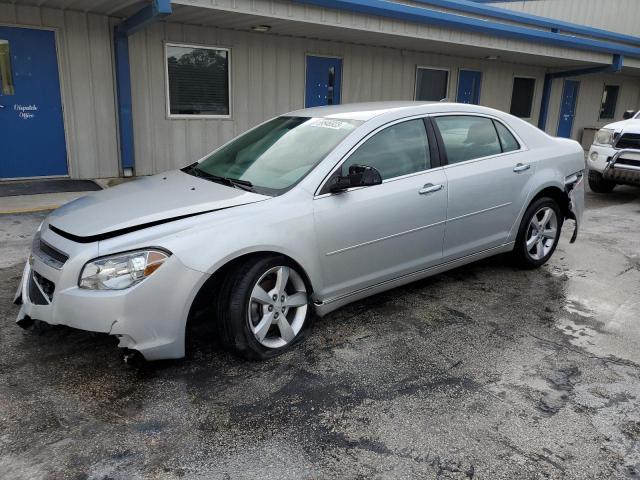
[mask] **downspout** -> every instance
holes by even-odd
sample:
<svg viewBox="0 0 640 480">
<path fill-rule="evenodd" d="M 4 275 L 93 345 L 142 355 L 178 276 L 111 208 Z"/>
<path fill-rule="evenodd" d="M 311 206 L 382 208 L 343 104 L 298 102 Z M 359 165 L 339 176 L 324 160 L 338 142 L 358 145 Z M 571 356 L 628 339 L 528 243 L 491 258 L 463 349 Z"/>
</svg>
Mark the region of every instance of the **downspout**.
<svg viewBox="0 0 640 480">
<path fill-rule="evenodd" d="M 618 73 L 622 70 L 624 56 L 617 54 L 613 54 L 612 64 L 599 67 L 594 67 L 574 70 L 548 73 L 545 76 L 541 102 L 540 114 L 538 124 L 538 128 L 545 131 L 548 113 L 550 99 L 552 86 L 554 79 L 587 75 L 599 73 Z"/>
<path fill-rule="evenodd" d="M 115 80 L 116 84 L 120 158 L 123 176 L 133 176 L 135 171 L 134 135 L 133 130 L 131 83 L 128 38 L 134 33 L 164 18 L 172 13 L 171 0 L 154 0 L 151 4 L 143 8 L 114 27 Z"/>
</svg>

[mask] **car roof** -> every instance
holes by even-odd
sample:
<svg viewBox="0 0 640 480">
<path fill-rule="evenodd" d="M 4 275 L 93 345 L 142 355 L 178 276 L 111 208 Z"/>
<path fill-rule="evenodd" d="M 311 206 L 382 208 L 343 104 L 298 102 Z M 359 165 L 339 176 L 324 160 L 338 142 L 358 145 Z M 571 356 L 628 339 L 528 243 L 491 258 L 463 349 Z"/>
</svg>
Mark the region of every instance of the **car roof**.
<svg viewBox="0 0 640 480">
<path fill-rule="evenodd" d="M 290 116 L 345 119 L 367 121 L 384 114 L 395 113 L 398 117 L 423 114 L 445 112 L 467 112 L 474 113 L 495 114 L 496 110 L 486 107 L 468 104 L 445 102 L 394 101 L 386 102 L 369 102 L 315 107 L 297 110 L 286 114 Z"/>
</svg>

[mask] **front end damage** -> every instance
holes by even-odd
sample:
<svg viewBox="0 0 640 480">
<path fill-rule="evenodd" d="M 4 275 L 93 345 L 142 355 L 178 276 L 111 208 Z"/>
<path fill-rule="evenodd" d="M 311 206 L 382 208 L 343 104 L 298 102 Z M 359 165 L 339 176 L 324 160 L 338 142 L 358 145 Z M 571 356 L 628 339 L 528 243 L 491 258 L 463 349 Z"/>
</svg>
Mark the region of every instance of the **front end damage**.
<svg viewBox="0 0 640 480">
<path fill-rule="evenodd" d="M 202 274 L 186 267 L 173 255 L 157 273 L 132 287 L 122 290 L 89 290 L 78 287 L 78 281 L 81 264 L 74 264 L 74 256 L 60 268 L 54 268 L 33 252 L 25 266 L 20 284 L 14 297 L 14 303 L 21 306 L 15 322 L 21 327 L 27 329 L 43 325 L 62 325 L 81 330 L 115 336 L 119 341 L 119 346 L 129 353 L 141 354 L 146 360 L 152 360 L 183 357 L 185 328 L 189 303 L 202 280 Z"/>
<path fill-rule="evenodd" d="M 564 187 L 567 200 L 565 211 L 565 217 L 575 221 L 574 231 L 571 238 L 570 243 L 574 243 L 577 238 L 579 227 L 584 211 L 584 170 L 581 170 L 566 177 L 564 183 Z"/>
</svg>

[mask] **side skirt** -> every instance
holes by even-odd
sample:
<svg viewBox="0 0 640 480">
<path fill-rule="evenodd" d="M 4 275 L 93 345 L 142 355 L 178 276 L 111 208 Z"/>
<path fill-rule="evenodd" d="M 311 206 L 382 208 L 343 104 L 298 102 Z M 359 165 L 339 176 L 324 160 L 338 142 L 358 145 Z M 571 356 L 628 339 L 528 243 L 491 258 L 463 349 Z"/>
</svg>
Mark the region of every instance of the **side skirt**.
<svg viewBox="0 0 640 480">
<path fill-rule="evenodd" d="M 508 243 L 437 265 L 373 285 L 347 294 L 322 301 L 316 301 L 314 304 L 316 314 L 321 317 L 345 305 L 364 298 L 437 274 L 471 263 L 478 260 L 513 250 L 515 242 Z"/>
</svg>

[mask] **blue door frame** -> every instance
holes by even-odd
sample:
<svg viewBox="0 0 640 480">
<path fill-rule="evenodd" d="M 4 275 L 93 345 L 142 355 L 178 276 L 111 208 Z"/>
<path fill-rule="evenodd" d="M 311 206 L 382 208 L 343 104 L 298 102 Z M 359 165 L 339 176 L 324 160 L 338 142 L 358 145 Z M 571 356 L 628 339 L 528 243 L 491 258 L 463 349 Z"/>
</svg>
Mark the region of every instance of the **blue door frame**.
<svg viewBox="0 0 640 480">
<path fill-rule="evenodd" d="M 571 138 L 572 131 L 576 108 L 576 104 L 579 90 L 580 81 L 570 80 L 565 80 L 564 83 L 560 106 L 559 118 L 557 132 L 557 137 Z"/>
<path fill-rule="evenodd" d="M 464 70 L 460 70 L 458 82 L 457 102 L 469 104 L 479 104 L 480 100 L 480 94 L 482 77 L 482 73 L 478 71 Z"/>
<path fill-rule="evenodd" d="M 10 60 L 10 69 L 5 74 L 10 80 L 0 87 L 0 145 L 2 149 L 0 165 L 0 179 L 46 176 L 67 176 L 68 170 L 55 34 L 55 31 L 35 28 L 0 26 L 0 39 Z"/>
<path fill-rule="evenodd" d="M 307 55 L 306 62 L 305 108 L 318 106 L 340 104 L 341 100 L 342 59 L 334 57 L 327 57 Z"/>
</svg>

